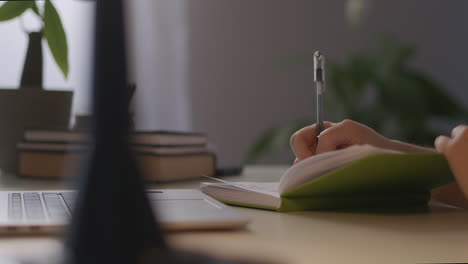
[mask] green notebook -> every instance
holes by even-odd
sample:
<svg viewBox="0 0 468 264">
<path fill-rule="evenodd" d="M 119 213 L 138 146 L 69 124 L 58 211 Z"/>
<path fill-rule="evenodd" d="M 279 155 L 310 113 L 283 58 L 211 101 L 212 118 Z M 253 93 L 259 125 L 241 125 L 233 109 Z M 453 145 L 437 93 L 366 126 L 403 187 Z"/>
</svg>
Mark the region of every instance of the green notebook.
<svg viewBox="0 0 468 264">
<path fill-rule="evenodd" d="M 368 145 L 362 145 L 314 156 L 304 160 L 294 165 L 287 170 L 279 182 L 260 183 L 256 182 L 235 182 L 201 183 L 201 190 L 206 194 L 227 204 L 281 211 L 291 211 L 314 210 L 397 207 L 418 206 L 427 204 L 430 197 L 430 189 L 454 181 L 445 157 L 441 154 L 433 152 L 421 153 L 405 153 L 373 147 Z"/>
</svg>

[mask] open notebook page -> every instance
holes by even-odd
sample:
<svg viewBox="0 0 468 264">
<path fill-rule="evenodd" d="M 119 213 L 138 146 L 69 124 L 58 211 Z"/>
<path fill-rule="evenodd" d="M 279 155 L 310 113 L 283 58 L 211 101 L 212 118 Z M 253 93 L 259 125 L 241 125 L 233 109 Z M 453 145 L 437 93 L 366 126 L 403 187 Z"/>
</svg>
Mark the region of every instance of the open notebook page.
<svg viewBox="0 0 468 264">
<path fill-rule="evenodd" d="M 221 201 L 234 201 L 238 204 L 256 204 L 254 205 L 279 209 L 281 202 L 280 196 L 277 190 L 278 188 L 278 182 L 239 182 L 231 183 L 224 181 L 221 183 L 201 183 L 201 189 L 204 193 Z"/>
<path fill-rule="evenodd" d="M 344 149 L 317 155 L 306 159 L 294 165 L 287 170 L 281 179 L 279 184 L 278 191 L 281 194 L 294 189 L 329 172 L 345 165 L 353 161 L 370 155 L 376 153 L 399 153 L 396 151 L 374 147 L 369 145 L 358 145 L 350 147 Z"/>
</svg>

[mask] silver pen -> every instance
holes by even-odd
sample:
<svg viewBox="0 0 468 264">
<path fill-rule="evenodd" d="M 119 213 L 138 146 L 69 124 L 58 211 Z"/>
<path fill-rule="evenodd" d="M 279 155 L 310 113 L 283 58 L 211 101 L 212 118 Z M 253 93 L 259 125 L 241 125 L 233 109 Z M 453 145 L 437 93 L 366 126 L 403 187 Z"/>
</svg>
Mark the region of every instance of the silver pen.
<svg viewBox="0 0 468 264">
<path fill-rule="evenodd" d="M 316 131 L 317 143 L 318 141 L 318 135 L 324 130 L 323 119 L 322 96 L 325 90 L 325 59 L 323 55 L 318 50 L 314 54 L 314 80 L 316 87 Z"/>
</svg>

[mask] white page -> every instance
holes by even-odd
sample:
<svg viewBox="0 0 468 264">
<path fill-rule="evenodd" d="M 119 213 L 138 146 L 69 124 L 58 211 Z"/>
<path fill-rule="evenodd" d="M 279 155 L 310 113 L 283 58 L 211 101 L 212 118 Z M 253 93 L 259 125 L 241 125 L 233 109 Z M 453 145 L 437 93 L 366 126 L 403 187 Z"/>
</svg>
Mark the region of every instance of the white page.
<svg viewBox="0 0 468 264">
<path fill-rule="evenodd" d="M 230 182 L 222 180 L 221 179 L 222 183 L 214 183 L 202 182 L 201 185 L 202 187 L 206 187 L 224 189 L 238 190 L 245 191 L 261 193 L 277 197 L 279 197 L 278 187 L 280 182 Z"/>
<path fill-rule="evenodd" d="M 302 161 L 294 165 L 287 170 L 281 179 L 278 190 L 280 194 L 294 189 L 329 172 L 345 165 L 353 161 L 370 155 L 376 153 L 397 153 L 399 152 L 375 147 L 368 145 L 356 145 L 344 149 L 313 156 Z"/>
</svg>

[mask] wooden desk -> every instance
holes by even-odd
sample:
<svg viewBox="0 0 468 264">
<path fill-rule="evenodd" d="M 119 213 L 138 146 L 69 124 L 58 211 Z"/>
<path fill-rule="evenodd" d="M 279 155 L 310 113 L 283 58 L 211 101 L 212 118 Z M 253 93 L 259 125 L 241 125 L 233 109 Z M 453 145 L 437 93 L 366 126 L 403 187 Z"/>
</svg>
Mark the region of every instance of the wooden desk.
<svg viewBox="0 0 468 264">
<path fill-rule="evenodd" d="M 178 247 L 229 257 L 243 256 L 273 260 L 280 263 L 427 263 L 468 262 L 468 212 L 447 207 L 435 206 L 432 213 L 396 213 L 392 214 L 328 212 L 304 212 L 282 213 L 236 207 L 234 209 L 251 217 L 252 221 L 245 230 L 235 231 L 223 231 L 172 233 L 168 236 L 170 243 Z M 27 238 L 0 238 L 0 257 L 19 256 L 45 256 L 44 252 L 54 252 L 61 246 L 57 239 L 49 237 Z M 251 167 L 246 169 L 242 177 L 227 177 L 226 180 L 274 181 L 280 178 L 286 167 Z M 48 185 L 54 188 L 64 188 L 59 183 L 46 183 L 34 184 L 30 181 L 20 180 L 13 180 L 7 185 L 23 189 L 43 189 Z M 197 181 L 159 185 L 158 188 L 193 188 L 199 186 Z"/>
</svg>

